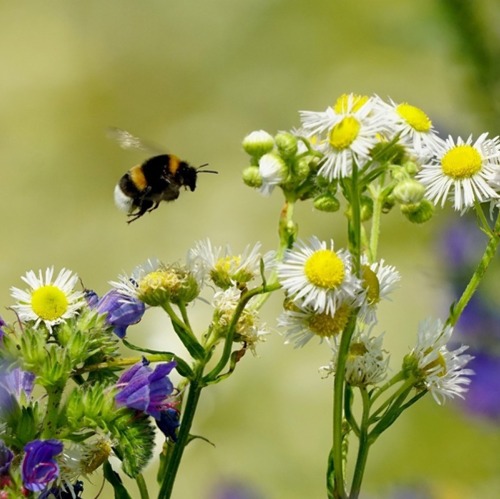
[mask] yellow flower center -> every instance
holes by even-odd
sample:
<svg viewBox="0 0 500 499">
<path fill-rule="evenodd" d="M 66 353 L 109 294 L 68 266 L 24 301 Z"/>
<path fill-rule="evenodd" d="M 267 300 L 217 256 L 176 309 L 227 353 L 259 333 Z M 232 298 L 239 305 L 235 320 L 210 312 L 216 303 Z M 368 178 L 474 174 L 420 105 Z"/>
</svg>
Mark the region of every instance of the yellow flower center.
<svg viewBox="0 0 500 499">
<path fill-rule="evenodd" d="M 368 351 L 365 344 L 362 342 L 355 342 L 351 344 L 349 348 L 349 352 L 348 356 L 352 359 L 356 357 L 362 356 L 366 354 Z"/>
<path fill-rule="evenodd" d="M 345 275 L 345 268 L 343 262 L 334 251 L 325 249 L 316 251 L 308 258 L 305 264 L 305 274 L 310 283 L 321 288 L 328 289 L 335 289 L 343 282 Z"/>
<path fill-rule="evenodd" d="M 347 148 L 357 139 L 361 126 L 361 125 L 357 119 L 351 116 L 348 116 L 344 118 L 331 129 L 329 135 L 329 142 L 333 149 L 342 150 Z"/>
<path fill-rule="evenodd" d="M 361 269 L 361 275 L 363 280 L 362 285 L 366 292 L 367 300 L 370 305 L 378 303 L 380 300 L 380 286 L 379 281 L 375 272 L 367 265 L 363 265 Z"/>
<path fill-rule="evenodd" d="M 362 107 L 369 99 L 369 97 L 364 95 L 353 94 L 350 96 L 347 94 L 343 94 L 338 97 L 333 107 L 335 112 L 339 114 L 350 112 L 355 112 L 362 108 Z M 349 102 L 349 98 L 351 96 L 352 108 L 349 110 L 348 106 Z"/>
<path fill-rule="evenodd" d="M 214 271 L 219 272 L 230 273 L 231 269 L 240 265 L 241 261 L 241 256 L 228 256 L 219 259 L 216 263 L 214 267 Z"/>
<path fill-rule="evenodd" d="M 320 337 L 329 337 L 336 336 L 344 330 L 347 324 L 351 310 L 347 305 L 343 304 L 337 308 L 336 313 L 332 316 L 326 313 L 313 314 L 307 321 L 310 331 Z"/>
<path fill-rule="evenodd" d="M 447 371 L 447 367 L 446 362 L 444 358 L 441 353 L 438 353 L 438 355 L 436 359 L 428 364 L 423 368 L 423 371 L 428 372 L 429 372 L 437 367 L 439 367 L 439 369 L 437 373 L 439 377 L 441 377 L 445 375 Z"/>
<path fill-rule="evenodd" d="M 420 109 L 416 107 L 406 103 L 402 103 L 397 106 L 396 111 L 412 128 L 419 132 L 429 132 L 432 126 L 432 123 L 428 116 Z"/>
<path fill-rule="evenodd" d="M 43 320 L 53 321 L 62 317 L 68 308 L 68 299 L 63 291 L 57 287 L 52 285 L 44 285 L 33 291 L 31 298 L 31 306 L 35 314 Z"/>
<path fill-rule="evenodd" d="M 459 145 L 449 150 L 443 157 L 441 161 L 441 167 L 444 174 L 455 180 L 460 180 L 472 177 L 481 170 L 482 164 L 482 158 L 477 149 L 469 145 Z"/>
</svg>

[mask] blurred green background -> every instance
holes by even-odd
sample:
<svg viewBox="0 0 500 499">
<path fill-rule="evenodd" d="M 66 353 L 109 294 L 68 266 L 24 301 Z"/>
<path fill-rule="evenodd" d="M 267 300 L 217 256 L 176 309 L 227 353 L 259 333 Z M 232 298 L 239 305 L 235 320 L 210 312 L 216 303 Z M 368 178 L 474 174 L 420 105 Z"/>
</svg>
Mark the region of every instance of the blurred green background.
<svg viewBox="0 0 500 499">
<path fill-rule="evenodd" d="M 209 236 L 215 244 L 229 243 L 236 250 L 260 240 L 267 251 L 276 246 L 280 194 L 265 199 L 242 184 L 240 177 L 247 160 L 239 144 L 246 133 L 262 127 L 272 133 L 297 126 L 299 109 L 322 110 L 342 92 L 372 93 L 421 106 L 443 131 L 466 136 L 486 130 L 498 134 L 498 58 L 481 47 L 495 47 L 499 40 L 500 10 L 497 0 L 466 2 L 371 0 L 249 0 L 163 1 L 135 2 L 130 0 L 59 2 L 1 2 L 0 146 L 2 154 L 0 212 L 2 243 L 0 304 L 11 305 L 9 286 L 21 286 L 20 276 L 30 269 L 67 267 L 79 273 L 86 287 L 104 293 L 109 280 L 151 257 L 180 262 L 194 241 Z M 316 343 L 295 351 L 275 332 L 259 349 L 257 358 L 247 355 L 230 381 L 206 390 L 193 431 L 215 443 L 215 448 L 197 440 L 186 451 L 174 496 L 180 498 L 220 499 L 220 489 L 237 483 L 260 499 L 296 499 L 325 497 L 324 474 L 330 442 L 331 382 L 320 378 L 317 368 L 329 362 L 329 349 Z M 500 433 L 497 427 L 466 416 L 455 404 L 439 407 L 427 396 L 374 445 L 366 474 L 365 497 L 386 498 L 398 486 L 428 483 L 439 498 L 491 498 L 500 496 Z M 435 257 L 436 239 L 449 216 L 441 211 L 427 227 L 409 226 L 396 212 L 386 217 L 380 255 L 400 270 L 403 280 L 391 303 L 382 305 L 380 319 L 395 370 L 407 349 L 414 344 L 418 320 L 446 313 L 439 262 Z M 220 175 L 200 177 L 196 193 L 184 192 L 179 200 L 128 226 L 111 197 L 115 183 L 128 168 L 144 159 L 144 154 L 122 150 L 105 136 L 107 126 L 118 126 L 159 144 L 195 165 L 208 162 Z M 340 245 L 345 238 L 342 216 L 334 220 L 304 204 L 296 209 L 302 236 L 334 237 Z M 130 330 L 130 341 L 164 349 L 174 348 L 163 315 L 151 310 L 141 324 Z M 273 328 L 280 303 L 278 296 L 268 303 L 263 316 Z M 473 8 L 472 31 L 454 14 L 461 5 Z M 96 492 L 102 482 L 97 475 L 90 478 Z"/>
</svg>

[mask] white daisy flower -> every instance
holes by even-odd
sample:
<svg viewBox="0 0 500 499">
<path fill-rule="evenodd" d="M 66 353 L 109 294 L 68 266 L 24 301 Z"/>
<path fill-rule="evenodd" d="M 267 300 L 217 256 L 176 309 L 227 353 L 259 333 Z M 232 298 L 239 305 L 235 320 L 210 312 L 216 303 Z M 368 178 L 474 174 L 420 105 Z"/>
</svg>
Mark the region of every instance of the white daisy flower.
<svg viewBox="0 0 500 499">
<path fill-rule="evenodd" d="M 256 344 L 265 340 L 265 336 L 270 333 L 260 321 L 258 311 L 251 307 L 251 300 L 241 313 L 235 328 L 235 335 L 234 340 L 244 342 L 249 349 L 255 354 Z M 222 291 L 218 291 L 214 294 L 212 305 L 215 309 L 213 321 L 213 327 L 219 330 L 219 334 L 224 335 L 225 331 L 230 325 L 235 311 L 239 303 L 241 296 L 241 290 L 233 286 Z"/>
<path fill-rule="evenodd" d="M 134 298 L 138 298 L 139 292 L 139 284 L 143 278 L 149 274 L 157 271 L 162 268 L 163 264 L 157 259 L 148 259 L 145 263 L 135 267 L 130 275 L 124 274 L 119 275 L 117 281 L 109 281 L 109 284 L 118 291 L 123 294 Z"/>
<path fill-rule="evenodd" d="M 275 257 L 275 252 L 269 252 L 264 255 L 261 254 L 261 243 L 256 243 L 253 247 L 247 246 L 241 254 L 234 254 L 229 246 L 213 246 L 208 237 L 206 240 L 198 241 L 193 248 L 189 250 L 187 257 L 187 265 L 195 275 L 200 283 L 209 279 L 218 287 L 226 289 L 234 285 L 235 283 L 244 284 L 260 276 L 260 263 L 262 258 L 264 264 L 264 269 L 268 270 L 273 266 Z"/>
<path fill-rule="evenodd" d="M 437 403 L 441 404 L 447 399 L 456 396 L 463 398 L 463 394 L 468 390 L 467 385 L 471 383 L 469 376 L 474 374 L 473 370 L 463 368 L 474 357 L 462 353 L 469 347 L 464 345 L 451 352 L 446 346 L 454 329 L 450 326 L 444 326 L 439 320 L 435 321 L 428 319 L 420 324 L 419 327 L 416 346 L 405 359 L 405 365 L 416 364 L 411 373 L 417 378 L 418 382 L 422 387 L 430 392 Z"/>
<path fill-rule="evenodd" d="M 85 304 L 83 292 L 73 290 L 78 280 L 78 276 L 69 270 L 63 268 L 53 281 L 54 267 L 46 268 L 45 275 L 40 269 L 37 276 L 34 271 L 28 271 L 21 279 L 30 287 L 24 291 L 15 287 L 11 287 L 11 295 L 18 303 L 12 307 L 17 313 L 21 322 L 34 321 L 37 328 L 42 322 L 52 332 L 52 327 L 76 315 L 81 307 Z"/>
<path fill-rule="evenodd" d="M 311 237 L 309 244 L 299 241 L 295 243 L 292 249 L 286 251 L 282 262 L 277 264 L 277 275 L 279 281 L 288 295 L 300 308 L 305 309 L 309 308 L 316 312 L 325 312 L 334 316 L 340 303 L 346 303 L 354 307 L 360 300 L 361 282 L 352 272 L 351 255 L 345 250 L 334 251 L 334 245 L 332 239 L 328 248 L 327 242 L 322 242 L 316 237 Z"/>
<path fill-rule="evenodd" d="M 367 325 L 376 322 L 376 309 L 380 301 L 384 299 L 388 299 L 389 296 L 396 287 L 401 278 L 399 273 L 394 266 L 386 265 L 383 259 L 370 265 L 367 257 L 363 255 L 361 259 L 361 269 L 362 285 L 365 295 L 365 300 L 360 310 L 359 316 Z"/>
<path fill-rule="evenodd" d="M 390 133 L 393 135 L 399 134 L 399 142 L 404 146 L 409 149 L 410 154 L 423 160 L 428 159 L 432 155 L 431 150 L 434 149 L 437 138 L 437 133 L 434 128 L 432 122 L 425 112 L 419 108 L 405 102 L 398 104 L 391 99 L 389 104 L 377 97 L 377 105 L 381 111 L 385 113 L 389 128 Z"/>
<path fill-rule="evenodd" d="M 435 144 L 434 152 L 435 157 L 430 163 L 422 165 L 421 171 L 417 174 L 417 178 L 426 188 L 427 197 L 433 202 L 442 206 L 448 198 L 453 199 L 455 211 L 464 211 L 475 204 L 498 199 L 498 195 L 489 183 L 494 177 L 499 168 L 500 150 L 498 137 L 487 139 L 487 133 L 483 133 L 473 144 L 471 136 L 465 142 L 459 137 L 455 143 L 451 136 L 446 140 L 439 139 Z"/>
<path fill-rule="evenodd" d="M 306 132 L 310 130 L 310 136 L 321 134 L 317 138 L 316 149 L 324 155 L 318 174 L 330 181 L 351 175 L 354 161 L 361 168 L 370 158 L 370 152 L 379 140 L 379 136 L 385 129 L 382 113 L 376 113 L 373 99 L 350 95 L 340 97 L 333 109 L 329 108 L 323 113 L 308 114 L 307 112 L 302 112 L 302 127 Z"/>
<path fill-rule="evenodd" d="M 325 312 L 315 312 L 311 310 L 307 310 L 296 309 L 284 311 L 278 318 L 278 326 L 285 329 L 285 344 L 293 344 L 295 348 L 303 347 L 312 339 L 316 337 L 323 341 L 324 338 L 332 338 L 338 336 L 346 327 L 352 308 L 347 305 L 342 303 L 337 306 L 335 314 L 333 316 Z"/>
<path fill-rule="evenodd" d="M 370 336 L 371 328 L 370 329 L 361 331 L 357 330 L 354 334 L 351 341 L 346 361 L 345 372 L 346 381 L 353 386 L 362 386 L 375 385 L 381 383 L 385 378 L 387 374 L 389 359 L 387 353 L 383 348 L 383 335 L 377 336 Z M 337 365 L 339 342 L 331 342 L 331 346 L 333 353 L 333 358 L 329 365 L 320 368 L 326 375 L 335 373 Z"/>
</svg>

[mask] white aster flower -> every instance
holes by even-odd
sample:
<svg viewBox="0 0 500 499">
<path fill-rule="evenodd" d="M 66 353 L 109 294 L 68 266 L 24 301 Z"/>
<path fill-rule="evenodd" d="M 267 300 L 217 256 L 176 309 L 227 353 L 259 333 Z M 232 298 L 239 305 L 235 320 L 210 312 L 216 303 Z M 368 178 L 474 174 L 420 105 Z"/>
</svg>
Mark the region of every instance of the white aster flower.
<svg viewBox="0 0 500 499">
<path fill-rule="evenodd" d="M 342 303 L 337 306 L 335 314 L 333 316 L 325 312 L 315 312 L 312 310 L 302 310 L 298 308 L 284 311 L 278 318 L 278 326 L 285 328 L 285 344 L 293 344 L 295 348 L 302 347 L 315 337 L 322 341 L 326 338 L 332 338 L 338 336 L 346 327 L 352 308 L 347 305 Z"/>
<path fill-rule="evenodd" d="M 138 299 L 139 293 L 139 283 L 149 274 L 157 271 L 162 268 L 163 264 L 158 259 L 154 258 L 153 259 L 149 259 L 144 263 L 135 267 L 130 275 L 124 274 L 119 275 L 117 281 L 111 281 L 108 283 L 119 292 L 127 296 L 130 296 Z"/>
<path fill-rule="evenodd" d="M 452 351 L 447 349 L 447 344 L 454 329 L 450 326 L 444 326 L 439 320 L 435 321 L 428 319 L 420 324 L 419 327 L 416 346 L 405 359 L 405 365 L 415 364 L 416 369 L 412 367 L 412 372 L 422 387 L 430 392 L 437 403 L 441 404 L 448 398 L 452 398 L 456 396 L 463 398 L 463 394 L 468 390 L 467 386 L 470 382 L 469 376 L 474 374 L 473 370 L 463 368 L 473 357 L 463 353 L 468 347 L 464 345 Z"/>
<path fill-rule="evenodd" d="M 365 386 L 378 384 L 384 380 L 387 374 L 389 359 L 387 353 L 383 348 L 383 334 L 379 336 L 370 336 L 371 329 L 356 331 L 353 336 L 350 345 L 346 361 L 345 372 L 346 381 L 353 386 Z M 321 367 L 320 370 L 327 375 L 336 372 L 338 355 L 339 341 L 331 342 L 331 346 L 333 353 L 333 358 L 329 365 Z"/>
<path fill-rule="evenodd" d="M 275 252 L 271 251 L 262 256 L 261 251 L 261 244 L 257 243 L 251 248 L 249 244 L 241 254 L 234 254 L 229 246 L 213 246 L 209 238 L 197 242 L 193 248 L 189 250 L 187 257 L 187 265 L 197 278 L 199 282 L 203 282 L 209 279 L 219 288 L 226 289 L 237 283 L 241 284 L 245 284 L 260 275 L 260 266 L 261 260 L 263 260 L 265 269 L 268 270 L 273 266 L 275 257 Z"/>
<path fill-rule="evenodd" d="M 419 108 L 405 102 L 398 104 L 391 100 L 387 103 L 378 97 L 377 104 L 386 115 L 389 128 L 389 132 L 393 135 L 399 134 L 399 142 L 406 147 L 412 155 L 422 160 L 427 159 L 432 155 L 431 150 L 435 148 L 435 144 L 438 137 L 430 119 L 424 111 Z"/>
<path fill-rule="evenodd" d="M 261 322 L 258 315 L 258 310 L 251 307 L 251 299 L 242 312 L 235 326 L 235 333 L 234 340 L 242 342 L 254 353 L 257 342 L 265 341 L 265 336 L 270 333 Z M 241 296 L 241 290 L 236 287 L 231 287 L 222 291 L 218 291 L 214 294 L 212 305 L 215 309 L 213 321 L 213 325 L 220 335 L 225 335 L 233 319 L 234 313 L 239 303 Z"/>
<path fill-rule="evenodd" d="M 316 312 L 325 312 L 334 316 L 340 303 L 346 303 L 351 306 L 355 306 L 360 299 L 361 282 L 352 272 L 351 255 L 345 250 L 334 251 L 334 245 L 332 239 L 328 247 L 327 242 L 322 242 L 316 237 L 311 237 L 309 244 L 299 241 L 295 243 L 292 249 L 286 251 L 282 262 L 277 264 L 277 273 L 278 279 L 291 300 L 303 309 L 309 308 Z"/>
<path fill-rule="evenodd" d="M 315 136 L 317 141 L 316 149 L 324 155 L 318 174 L 330 181 L 351 175 L 354 161 L 361 168 L 370 158 L 371 149 L 379 142 L 379 136 L 385 129 L 382 113 L 377 113 L 373 98 L 351 95 L 342 95 L 337 101 L 333 108 L 329 108 L 323 113 L 301 112 L 302 129 L 311 136 Z"/>
<path fill-rule="evenodd" d="M 376 309 L 379 302 L 383 299 L 389 299 L 389 295 L 396 288 L 401 276 L 394 266 L 386 265 L 383 259 L 370 265 L 366 256 L 363 256 L 361 260 L 361 269 L 362 287 L 364 288 L 365 300 L 361 307 L 359 315 L 367 325 L 376 322 Z"/>
<path fill-rule="evenodd" d="M 12 307 L 17 313 L 21 322 L 34 321 L 37 328 L 40 323 L 44 323 L 48 330 L 52 332 L 52 327 L 76 315 L 81 307 L 85 304 L 83 292 L 73 290 L 78 280 L 78 276 L 69 270 L 63 268 L 53 280 L 54 267 L 46 268 L 45 275 L 40 269 L 37 276 L 34 271 L 29 271 L 21 278 L 30 288 L 25 290 L 14 287 L 10 288 L 12 297 L 17 300 L 17 304 Z"/>
<path fill-rule="evenodd" d="M 453 199 L 455 211 L 464 211 L 477 203 L 496 200 L 499 196 L 490 185 L 491 180 L 495 177 L 499 169 L 500 149 L 498 136 L 493 139 L 487 139 L 487 133 L 483 133 L 473 144 L 471 136 L 465 141 L 459 137 L 455 143 L 451 136 L 444 140 L 436 141 L 434 150 L 435 158 L 423 166 L 417 177 L 426 188 L 427 197 L 436 204 L 444 205 L 445 201 L 449 198 Z"/>
</svg>

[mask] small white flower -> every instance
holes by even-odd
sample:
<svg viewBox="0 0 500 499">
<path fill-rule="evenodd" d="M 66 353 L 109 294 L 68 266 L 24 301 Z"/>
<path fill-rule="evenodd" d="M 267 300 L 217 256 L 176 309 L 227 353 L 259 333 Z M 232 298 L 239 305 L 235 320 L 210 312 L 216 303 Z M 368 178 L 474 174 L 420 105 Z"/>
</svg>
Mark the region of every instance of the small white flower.
<svg viewBox="0 0 500 499">
<path fill-rule="evenodd" d="M 244 342 L 249 349 L 254 353 L 257 342 L 265 341 L 265 337 L 269 332 L 259 319 L 258 310 L 251 307 L 251 300 L 242 312 L 235 326 L 235 341 Z M 235 287 L 231 287 L 215 293 L 212 301 L 212 305 L 215 309 L 214 316 L 214 327 L 223 333 L 230 325 L 241 296 L 241 290 Z"/>
<path fill-rule="evenodd" d="M 463 393 L 467 392 L 467 386 L 470 382 L 469 376 L 474 374 L 473 370 L 463 368 L 473 357 L 463 353 L 468 347 L 462 346 L 452 351 L 447 349 L 447 344 L 452 334 L 453 328 L 449 326 L 444 326 L 439 320 L 435 321 L 428 319 L 420 324 L 415 348 L 409 353 L 409 358 L 416 361 L 418 370 L 417 377 L 425 388 L 430 392 L 437 403 L 441 404 L 447 399 L 456 396 L 463 398 Z"/>
<path fill-rule="evenodd" d="M 375 336 L 370 336 L 371 328 L 367 330 L 357 330 L 352 337 L 346 361 L 345 372 L 346 381 L 353 386 L 365 386 L 378 384 L 384 380 L 387 374 L 389 358 L 382 346 L 383 346 L 383 335 Z M 327 375 L 336 372 L 337 368 L 339 341 L 331 342 L 331 346 L 333 353 L 333 358 L 329 365 L 321 367 L 320 370 Z"/>
<path fill-rule="evenodd" d="M 361 282 L 352 272 L 351 255 L 345 250 L 334 251 L 334 245 L 332 240 L 328 247 L 326 242 L 322 242 L 316 237 L 311 237 L 309 244 L 300 241 L 296 242 L 291 250 L 287 250 L 284 256 L 283 262 L 277 264 L 277 271 L 278 279 L 290 298 L 302 309 L 309 308 L 318 313 L 325 312 L 334 316 L 340 303 L 346 303 L 353 306 L 360 300 Z"/>
<path fill-rule="evenodd" d="M 338 304 L 335 314 L 333 316 L 325 312 L 315 312 L 311 310 L 286 310 L 278 317 L 278 325 L 286 330 L 285 335 L 285 344 L 293 344 L 295 348 L 302 347 L 315 337 L 323 341 L 324 338 L 332 338 L 342 333 L 347 324 L 352 308 L 345 304 Z"/>
<path fill-rule="evenodd" d="M 434 148 L 438 136 L 432 124 L 432 122 L 425 112 L 419 108 L 407 103 L 403 103 L 397 104 L 392 100 L 388 103 L 377 97 L 377 106 L 385 113 L 389 130 L 390 137 L 399 134 L 399 142 L 407 148 L 412 155 L 419 159 L 428 159 L 432 153 L 430 151 Z"/>
<path fill-rule="evenodd" d="M 40 270 L 37 275 L 32 271 L 28 271 L 21 279 L 30 287 L 26 291 L 15 287 L 11 287 L 11 296 L 19 302 L 12 307 L 17 313 L 21 321 L 35 321 L 35 327 L 38 327 L 40 323 L 44 323 L 48 330 L 52 332 L 52 327 L 76 315 L 81 307 L 85 304 L 83 292 L 73 290 L 78 280 L 78 276 L 67 269 L 62 269 L 54 280 L 53 277 L 54 267 L 46 268 L 45 274 Z"/>
<path fill-rule="evenodd" d="M 371 149 L 378 143 L 380 134 L 385 130 L 382 113 L 377 113 L 374 100 L 368 97 L 350 94 L 341 96 L 337 101 L 333 108 L 328 108 L 324 113 L 301 112 L 302 128 L 309 137 L 315 136 L 317 144 L 315 148 L 324 155 L 318 174 L 330 181 L 351 175 L 354 161 L 361 168 L 370 158 Z"/>
<path fill-rule="evenodd" d="M 382 259 L 369 265 L 367 256 L 363 256 L 361 260 L 361 271 L 362 283 L 365 299 L 360 309 L 359 316 L 366 324 L 370 324 L 376 321 L 376 310 L 379 302 L 384 299 L 389 299 L 389 296 L 396 287 L 401 277 L 399 273 L 394 266 L 386 265 L 384 260 Z"/>
<path fill-rule="evenodd" d="M 445 201 L 449 198 L 453 199 L 455 211 L 464 211 L 477 203 L 497 200 L 499 196 L 489 184 L 497 173 L 499 168 L 500 150 L 498 137 L 487 139 L 487 133 L 483 133 L 473 144 L 471 136 L 465 141 L 459 137 L 455 143 L 451 136 L 446 140 L 439 139 L 435 144 L 433 152 L 436 156 L 431 162 L 422 165 L 421 171 L 417 174 L 417 178 L 426 188 L 427 197 L 436 204 L 444 205 Z"/>
<path fill-rule="evenodd" d="M 241 254 L 234 254 L 229 246 L 213 246 L 209 238 L 197 242 L 193 248 L 189 250 L 187 257 L 187 265 L 194 274 L 200 283 L 209 279 L 218 287 L 226 289 L 232 286 L 236 283 L 244 284 L 259 276 L 261 259 L 263 260 L 266 271 L 273 266 L 275 258 L 275 252 L 269 252 L 264 255 L 261 254 L 261 243 L 256 243 L 252 248 L 248 245 Z"/>
<path fill-rule="evenodd" d="M 138 298 L 139 291 L 138 286 L 142 279 L 149 274 L 156 271 L 161 268 L 163 264 L 157 259 L 148 259 L 145 263 L 135 267 L 130 275 L 124 274 L 119 275 L 117 281 L 110 281 L 109 284 L 122 294 L 136 298 Z"/>
</svg>

